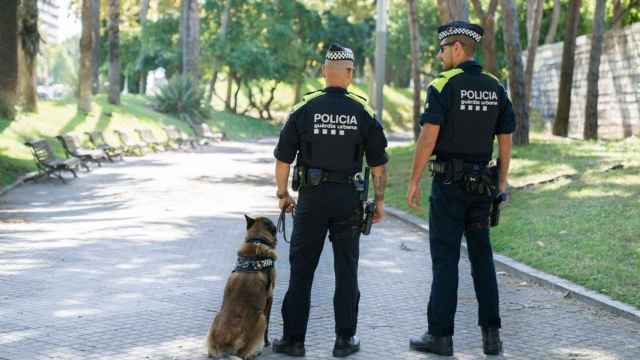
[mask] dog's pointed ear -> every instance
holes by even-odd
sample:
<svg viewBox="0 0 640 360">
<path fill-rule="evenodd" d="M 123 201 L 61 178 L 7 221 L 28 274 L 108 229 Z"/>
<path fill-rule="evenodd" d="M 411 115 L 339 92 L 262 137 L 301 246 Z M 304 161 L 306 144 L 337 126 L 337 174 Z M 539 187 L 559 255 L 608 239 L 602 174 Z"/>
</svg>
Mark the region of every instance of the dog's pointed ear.
<svg viewBox="0 0 640 360">
<path fill-rule="evenodd" d="M 254 224 L 256 220 L 252 218 L 245 214 L 245 216 L 244 214 L 247 224 L 247 229 L 250 229 Z"/>
</svg>

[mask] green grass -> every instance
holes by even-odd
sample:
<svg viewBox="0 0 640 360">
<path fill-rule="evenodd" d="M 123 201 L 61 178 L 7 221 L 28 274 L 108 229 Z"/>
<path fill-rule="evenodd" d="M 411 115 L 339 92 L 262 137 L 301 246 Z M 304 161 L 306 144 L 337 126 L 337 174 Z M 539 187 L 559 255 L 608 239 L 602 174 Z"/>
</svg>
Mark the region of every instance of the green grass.
<svg viewBox="0 0 640 360">
<path fill-rule="evenodd" d="M 406 131 L 412 131 L 412 94 L 410 89 L 398 88 L 389 86 L 385 86 L 384 107 L 382 122 L 387 132 Z M 294 104 L 295 93 L 293 85 L 283 83 L 278 86 L 275 95 L 272 110 L 274 117 L 280 121 L 284 120 L 289 111 Z M 304 84 L 302 88 L 302 94 L 315 90 L 324 88 L 324 81 L 321 79 L 309 79 Z M 368 86 L 365 84 L 354 84 L 348 90 L 368 99 Z M 226 90 L 227 86 L 226 79 L 223 78 L 216 83 L 216 93 L 223 98 L 226 96 Z M 242 91 L 238 95 L 239 110 L 244 109 L 248 105 L 247 95 Z M 212 102 L 215 109 L 221 111 L 224 107 L 224 103 L 223 99 L 214 96 Z M 250 116 L 257 116 L 257 113 L 249 112 Z M 268 88 L 265 84 L 265 94 L 268 94 Z M 234 85 L 233 92 L 236 89 Z"/>
<path fill-rule="evenodd" d="M 585 142 L 534 135 L 530 146 L 514 149 L 510 178 L 511 200 L 504 206 L 500 225 L 492 230 L 492 239 L 496 251 L 542 270 L 570 280 L 640 308 L 640 195 L 640 140 L 636 138 L 626 141 L 604 142 Z M 412 163 L 414 147 L 408 147 L 391 149 L 389 190 L 387 197 L 389 204 L 408 211 L 405 200 Z M 429 180 L 423 182 L 423 206 L 428 205 Z M 562 178 L 546 184 L 524 187 L 528 184 L 536 183 L 558 177 Z M 615 164 L 623 164 L 625 169 L 605 171 Z M 425 219 L 428 211 L 409 211 Z"/>
<path fill-rule="evenodd" d="M 84 132 L 96 130 L 104 131 L 107 142 L 118 145 L 118 140 L 112 130 L 116 129 L 133 134 L 135 128 L 150 128 L 158 139 L 166 139 L 166 135 L 162 129 L 163 126 L 173 125 L 192 135 L 192 129 L 184 122 L 175 117 L 155 112 L 151 107 L 150 99 L 142 96 L 126 95 L 122 97 L 122 103 L 119 107 L 109 104 L 103 94 L 94 98 L 92 110 L 89 114 L 77 114 L 75 98 L 58 101 L 40 101 L 39 112 L 34 114 L 20 114 L 15 121 L 0 118 L 0 187 L 10 184 L 19 176 L 36 169 L 30 150 L 23 142 L 37 138 L 49 138 L 59 156 L 64 156 L 63 150 L 54 137 L 64 133 L 75 133 L 87 142 Z M 208 122 L 213 128 L 224 131 L 230 139 L 244 139 L 278 135 L 279 125 L 268 122 L 221 112 L 215 112 Z"/>
<path fill-rule="evenodd" d="M 266 137 L 274 137 L 278 136 L 280 129 L 280 124 L 273 122 L 263 120 L 259 120 L 250 117 L 237 115 L 225 112 L 218 111 L 214 111 L 213 118 L 208 121 L 212 129 L 216 129 L 223 132 L 232 140 L 245 140 Z"/>
</svg>

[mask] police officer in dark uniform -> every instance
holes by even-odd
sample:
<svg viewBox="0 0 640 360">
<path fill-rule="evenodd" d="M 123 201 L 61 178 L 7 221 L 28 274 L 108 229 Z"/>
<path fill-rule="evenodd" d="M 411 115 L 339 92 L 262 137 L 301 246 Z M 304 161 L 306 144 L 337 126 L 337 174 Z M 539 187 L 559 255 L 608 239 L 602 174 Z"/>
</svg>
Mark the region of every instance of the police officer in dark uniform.
<svg viewBox="0 0 640 360">
<path fill-rule="evenodd" d="M 376 210 L 373 217 L 375 223 L 383 217 L 386 176 L 385 165 L 388 158 L 385 150 L 387 143 L 381 124 L 376 120 L 374 112 L 364 99 L 347 91 L 353 76 L 353 51 L 333 43 L 328 50 L 322 70 L 327 88 L 305 95 L 303 101 L 295 106 L 282 130 L 275 150 L 277 193 L 280 208 L 289 211 L 296 205 L 288 191 L 289 166 L 297 156 L 294 178 L 299 175 L 300 186 L 290 247 L 290 282 L 282 307 L 284 326 L 282 339 L 273 341 L 273 352 L 295 356 L 305 356 L 304 344 L 309 314 L 312 281 L 328 231 L 333 248 L 335 277 L 334 309 L 336 338 L 333 355 L 337 357 L 347 356 L 359 350 L 360 345 L 356 333 L 359 298 L 358 277 L 359 239 L 363 213 L 359 193 L 356 189 L 357 176 L 362 170 L 364 155 L 372 170 L 375 192 Z"/>
<path fill-rule="evenodd" d="M 489 235 L 489 218 L 493 199 L 499 194 L 503 197 L 506 187 L 511 149 L 511 135 L 515 127 L 515 119 L 507 93 L 496 77 L 485 72 L 474 59 L 475 49 L 483 34 L 481 26 L 458 21 L 438 27 L 440 50 L 438 57 L 443 63 L 445 71 L 429 85 L 426 108 L 421 117 L 422 128 L 416 147 L 412 177 L 410 181 L 407 202 L 413 208 L 420 208 L 420 177 L 431 155 L 435 153 L 436 159 L 430 163 L 433 178 L 429 215 L 429 236 L 433 277 L 428 309 L 428 330 L 423 335 L 410 339 L 410 347 L 414 350 L 452 356 L 453 350 L 452 339 L 457 302 L 458 266 L 462 234 L 466 237 L 476 297 L 479 304 L 479 325 L 482 329 L 484 354 L 497 355 L 503 350 L 498 331 L 501 326 L 496 275 Z M 499 145 L 498 168 L 489 168 L 495 136 Z"/>
</svg>

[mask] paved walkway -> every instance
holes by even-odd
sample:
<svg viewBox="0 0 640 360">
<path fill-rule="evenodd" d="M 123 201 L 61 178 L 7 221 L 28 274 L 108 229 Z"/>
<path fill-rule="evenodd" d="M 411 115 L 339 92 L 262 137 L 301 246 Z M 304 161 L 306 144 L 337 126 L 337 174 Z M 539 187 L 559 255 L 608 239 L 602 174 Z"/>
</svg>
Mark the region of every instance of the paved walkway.
<svg viewBox="0 0 640 360">
<path fill-rule="evenodd" d="M 276 216 L 271 152 L 273 141 L 256 144 L 227 142 L 200 153 L 162 153 L 99 168 L 66 186 L 55 181 L 24 185 L 0 199 L 0 360 L 63 359 L 205 359 L 204 340 L 209 324 L 221 304 L 223 287 L 245 230 L 243 214 Z M 388 217 L 362 240 L 360 276 L 362 295 L 359 328 L 363 350 L 352 359 L 438 359 L 408 350 L 408 336 L 423 332 L 426 322 L 426 302 L 431 269 L 424 233 Z M 591 309 L 556 292 L 533 286 L 500 272 L 499 277 L 504 328 L 505 359 L 640 359 L 640 324 Z M 307 359 L 330 359 L 333 340 L 333 315 L 332 308 L 333 274 L 331 251 L 326 248 L 316 273 L 307 346 Z M 482 359 L 479 330 L 476 325 L 477 309 L 470 279 L 468 262 L 463 256 L 455 342 L 455 359 Z M 282 323 L 279 310 L 288 279 L 288 246 L 281 242 L 271 336 L 280 336 Z M 266 349 L 262 359 L 282 359 Z"/>
</svg>

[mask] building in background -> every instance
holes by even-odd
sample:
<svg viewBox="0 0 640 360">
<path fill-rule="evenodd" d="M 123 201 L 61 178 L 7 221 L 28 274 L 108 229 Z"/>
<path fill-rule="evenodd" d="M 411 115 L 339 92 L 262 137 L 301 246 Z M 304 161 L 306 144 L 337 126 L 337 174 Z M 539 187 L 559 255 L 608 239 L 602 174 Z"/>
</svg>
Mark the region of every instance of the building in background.
<svg viewBox="0 0 640 360">
<path fill-rule="evenodd" d="M 51 44 L 59 43 L 62 40 L 60 35 L 61 23 L 66 20 L 62 16 L 63 9 L 60 1 L 54 0 L 38 0 L 39 24 L 40 32 L 46 43 Z"/>
</svg>

